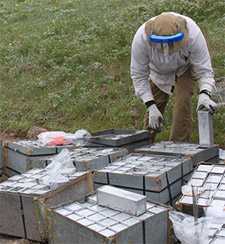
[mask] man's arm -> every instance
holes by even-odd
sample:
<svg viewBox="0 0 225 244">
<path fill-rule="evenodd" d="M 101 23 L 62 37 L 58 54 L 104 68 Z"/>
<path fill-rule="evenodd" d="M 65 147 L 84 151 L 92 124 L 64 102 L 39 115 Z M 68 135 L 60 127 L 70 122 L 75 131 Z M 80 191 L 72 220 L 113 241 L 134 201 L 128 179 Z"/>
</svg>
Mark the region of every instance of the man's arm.
<svg viewBox="0 0 225 244">
<path fill-rule="evenodd" d="M 199 85 L 199 89 L 200 91 L 205 90 L 211 92 L 215 84 L 214 75 L 211 63 L 211 59 L 209 53 L 206 41 L 200 29 L 199 32 L 191 47 L 191 53 L 190 62 L 191 62 L 195 77 L 198 81 Z"/>
<path fill-rule="evenodd" d="M 215 85 L 215 83 L 213 71 L 211 63 L 211 59 L 209 53 L 206 41 L 201 31 L 200 30 L 191 48 L 191 55 L 190 60 L 193 67 L 194 74 L 196 79 L 198 80 L 200 93 L 199 91 L 199 97 L 198 101 L 197 110 L 206 109 L 212 113 L 213 113 L 216 107 L 216 103 L 215 102 L 211 100 L 211 93 Z"/>
<path fill-rule="evenodd" d="M 149 61 L 150 63 L 148 52 L 147 44 L 143 37 L 143 33 L 141 29 L 139 29 L 136 34 L 134 38 L 132 43 L 131 58 L 131 67 L 130 65 L 131 73 L 131 78 L 132 78 L 135 91 L 136 95 L 141 98 L 144 103 L 153 100 L 153 97 L 149 81 L 149 72 L 150 74 L 149 65 Z"/>
<path fill-rule="evenodd" d="M 149 128 L 156 130 L 156 129 L 160 129 L 162 125 L 163 117 L 161 113 L 158 109 L 155 103 L 149 81 L 149 73 L 150 75 L 149 62 L 150 62 L 148 53 L 149 51 L 147 47 L 148 43 L 143 39 L 143 30 L 140 28 L 136 34 L 133 41 L 132 45 L 131 58 L 131 77 L 133 81 L 134 86 L 136 95 L 142 99 L 142 100 L 145 104 L 148 110 L 149 114 Z"/>
</svg>

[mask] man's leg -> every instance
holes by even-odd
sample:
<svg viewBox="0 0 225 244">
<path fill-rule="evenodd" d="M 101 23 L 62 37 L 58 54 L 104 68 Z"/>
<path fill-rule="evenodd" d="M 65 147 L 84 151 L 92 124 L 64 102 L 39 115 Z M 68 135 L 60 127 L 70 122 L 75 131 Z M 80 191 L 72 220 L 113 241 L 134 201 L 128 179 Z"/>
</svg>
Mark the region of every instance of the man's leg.
<svg viewBox="0 0 225 244">
<path fill-rule="evenodd" d="M 191 140 L 192 126 L 192 104 L 193 86 L 193 82 L 190 69 L 188 69 L 182 76 L 178 77 L 176 82 L 175 89 L 175 102 L 173 110 L 173 118 L 171 132 L 170 136 L 170 140 L 175 141 L 186 142 L 184 141 L 188 142 Z"/>
<path fill-rule="evenodd" d="M 150 81 L 150 83 L 152 91 L 156 105 L 159 110 L 162 114 L 163 115 L 167 103 L 169 98 L 169 95 L 160 90 L 154 83 Z M 149 127 L 149 117 L 148 112 L 146 112 L 144 118 L 144 128 L 149 130 L 150 136 L 150 143 L 153 143 L 155 139 L 157 132 Z"/>
</svg>

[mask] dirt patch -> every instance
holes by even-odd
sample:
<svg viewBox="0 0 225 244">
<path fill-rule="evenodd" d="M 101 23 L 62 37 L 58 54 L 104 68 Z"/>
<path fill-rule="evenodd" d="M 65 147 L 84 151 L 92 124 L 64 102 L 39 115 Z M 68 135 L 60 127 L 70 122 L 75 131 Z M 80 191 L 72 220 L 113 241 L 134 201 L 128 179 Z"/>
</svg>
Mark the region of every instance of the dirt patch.
<svg viewBox="0 0 225 244">
<path fill-rule="evenodd" d="M 22 133 L 22 134 L 19 132 L 4 132 L 6 131 L 0 132 L 0 141 L 5 140 L 11 140 L 28 139 L 32 139 L 36 140 L 37 139 L 37 135 L 41 134 L 40 133 L 48 131 L 46 128 L 39 127 L 35 126 L 33 126 L 26 132 L 28 133 Z"/>
<path fill-rule="evenodd" d="M 12 140 L 19 139 L 22 137 L 19 137 L 16 133 L 10 132 L 12 133 L 0 132 L 0 141 L 5 140 Z"/>
</svg>

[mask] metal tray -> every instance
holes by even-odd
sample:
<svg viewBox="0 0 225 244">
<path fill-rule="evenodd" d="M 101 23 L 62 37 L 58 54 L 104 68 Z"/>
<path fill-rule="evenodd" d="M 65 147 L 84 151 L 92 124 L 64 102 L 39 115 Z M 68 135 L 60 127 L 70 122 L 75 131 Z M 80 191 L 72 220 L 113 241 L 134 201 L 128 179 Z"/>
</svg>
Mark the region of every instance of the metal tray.
<svg viewBox="0 0 225 244">
<path fill-rule="evenodd" d="M 212 145 L 212 146 L 207 148 L 203 147 L 202 148 L 199 144 L 185 143 L 175 143 L 171 141 L 162 141 L 162 142 L 151 145 L 144 146 L 136 149 L 134 151 L 138 153 L 144 153 L 166 155 L 176 156 L 176 155 L 191 157 L 195 165 L 196 164 L 201 161 L 208 161 L 211 159 L 215 159 L 213 158 L 218 157 L 218 148 L 216 145 Z"/>
<path fill-rule="evenodd" d="M 105 130 L 97 132 L 93 134 L 90 140 L 91 143 L 99 144 L 107 146 L 111 146 L 116 147 L 121 146 L 139 141 L 145 140 L 149 138 L 149 134 L 147 130 L 124 129 L 108 129 L 110 130 Z"/>
<path fill-rule="evenodd" d="M 50 147 L 41 145 L 41 144 L 36 141 L 26 140 L 19 140 L 21 141 L 5 142 L 3 146 L 11 150 L 19 153 L 24 155 L 31 156 L 52 155 L 58 153 L 56 147 Z"/>
</svg>

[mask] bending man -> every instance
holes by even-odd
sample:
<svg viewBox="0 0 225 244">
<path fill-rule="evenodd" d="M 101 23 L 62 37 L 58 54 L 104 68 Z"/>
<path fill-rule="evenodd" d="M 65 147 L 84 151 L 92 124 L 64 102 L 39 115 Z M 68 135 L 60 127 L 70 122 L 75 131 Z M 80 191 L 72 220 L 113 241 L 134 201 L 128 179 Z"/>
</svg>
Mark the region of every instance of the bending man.
<svg viewBox="0 0 225 244">
<path fill-rule="evenodd" d="M 132 45 L 131 62 L 131 76 L 134 86 L 136 95 L 141 98 L 147 108 L 147 112 L 145 118 L 145 126 L 149 129 L 151 140 L 153 143 L 157 131 L 161 130 L 163 119 L 163 114 L 170 95 L 175 92 L 175 102 L 173 110 L 173 119 L 171 131 L 170 140 L 177 141 L 190 141 L 192 129 L 192 122 L 191 99 L 193 91 L 193 79 L 198 80 L 199 92 L 198 104 L 197 109 L 204 108 L 212 112 L 215 108 L 216 104 L 211 99 L 211 93 L 215 83 L 211 61 L 205 38 L 197 24 L 191 18 L 172 12 L 164 13 L 152 18 L 141 26 L 135 34 Z"/>
</svg>

